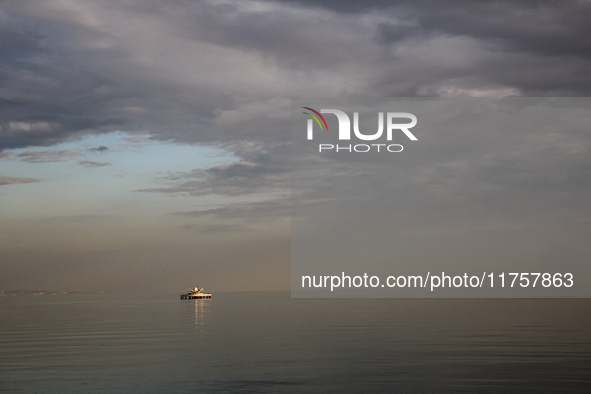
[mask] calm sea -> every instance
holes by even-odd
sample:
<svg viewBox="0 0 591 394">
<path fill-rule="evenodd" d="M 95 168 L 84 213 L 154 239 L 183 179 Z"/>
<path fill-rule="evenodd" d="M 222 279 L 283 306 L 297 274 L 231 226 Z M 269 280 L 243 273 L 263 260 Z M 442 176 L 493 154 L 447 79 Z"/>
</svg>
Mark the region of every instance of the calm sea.
<svg viewBox="0 0 591 394">
<path fill-rule="evenodd" d="M 0 393 L 72 393 L 329 392 L 536 392 L 591 392 L 591 300 L 403 299 L 291 299 L 288 292 L 264 293 L 215 293 L 212 300 L 180 301 L 177 294 L 139 296 L 122 294 L 0 297 Z"/>
</svg>

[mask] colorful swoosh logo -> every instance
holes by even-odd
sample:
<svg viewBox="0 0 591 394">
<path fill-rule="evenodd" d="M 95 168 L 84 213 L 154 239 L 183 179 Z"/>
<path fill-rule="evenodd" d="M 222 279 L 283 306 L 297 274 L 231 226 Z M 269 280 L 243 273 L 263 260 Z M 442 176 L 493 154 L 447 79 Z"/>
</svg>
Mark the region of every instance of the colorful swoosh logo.
<svg viewBox="0 0 591 394">
<path fill-rule="evenodd" d="M 328 131 L 327 123 L 326 122 L 323 116 L 317 111 L 311 108 L 307 107 L 301 107 L 303 108 L 311 111 L 315 114 L 313 114 L 306 112 L 302 112 L 305 114 L 310 116 L 318 123 L 321 128 L 322 131 L 323 129 L 323 127 L 318 118 L 319 116 L 325 126 L 327 131 Z M 317 116 L 313 115 L 316 114 Z"/>
</svg>

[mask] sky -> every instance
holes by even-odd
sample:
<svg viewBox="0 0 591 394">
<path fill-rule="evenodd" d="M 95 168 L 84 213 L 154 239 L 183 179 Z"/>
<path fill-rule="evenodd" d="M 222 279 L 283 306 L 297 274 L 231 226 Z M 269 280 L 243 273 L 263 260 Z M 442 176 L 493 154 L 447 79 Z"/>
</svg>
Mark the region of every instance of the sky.
<svg viewBox="0 0 591 394">
<path fill-rule="evenodd" d="M 570 289 L 529 288 L 513 292 L 500 286 L 450 291 L 414 292 L 431 297 L 461 296 L 509 297 L 590 296 L 591 273 L 588 257 L 591 250 L 588 240 L 591 229 L 591 140 L 588 133 L 591 125 L 590 99 L 578 97 L 562 98 L 552 97 L 356 98 L 309 98 L 293 100 L 292 129 L 292 296 L 317 297 L 388 297 L 405 295 L 415 289 L 382 287 L 331 289 L 302 287 L 302 275 L 376 275 L 384 279 L 391 275 L 453 275 L 513 272 L 571 273 L 577 280 Z M 304 106 L 315 108 L 336 108 L 348 114 L 359 113 L 359 129 L 368 136 L 376 132 L 378 112 L 407 111 L 417 116 L 417 124 L 410 130 L 417 140 L 410 140 L 401 130 L 393 130 L 390 142 L 384 131 L 381 138 L 370 141 L 360 140 L 353 135 L 350 140 L 338 140 L 340 126 L 334 114 L 325 114 L 328 131 L 316 126 L 312 141 L 306 137 L 306 123 L 310 117 L 301 112 Z M 386 150 L 387 144 L 395 144 L 392 153 Z M 351 144 L 357 152 L 348 152 Z"/>
<path fill-rule="evenodd" d="M 436 3 L 424 1 L 226 1 L 100 0 L 15 1 L 0 1 L 0 290 L 28 289 L 101 291 L 182 291 L 198 284 L 212 291 L 253 290 L 288 290 L 290 285 L 290 99 L 294 97 L 418 97 L 589 96 L 591 85 L 590 1 L 497 1 Z M 550 134 L 520 145 L 494 167 L 478 166 L 477 176 L 517 172 L 522 178 L 494 178 L 530 186 L 522 196 L 549 185 L 546 173 L 568 181 L 558 184 L 576 204 L 564 204 L 564 217 L 580 217 L 589 212 L 583 202 L 589 193 L 589 136 L 587 131 L 553 140 Z M 473 194 L 473 177 L 467 177 L 449 149 L 439 162 L 423 168 L 425 186 L 437 178 L 441 188 L 452 187 L 443 181 L 453 179 L 453 187 Z M 558 165 L 534 155 L 539 161 L 518 160 L 524 148 L 540 153 L 554 142 L 568 153 Z M 476 152 L 465 146 L 461 153 L 465 158 Z M 502 203 L 482 206 L 494 213 Z M 526 170 L 539 164 L 546 172 Z"/>
</svg>

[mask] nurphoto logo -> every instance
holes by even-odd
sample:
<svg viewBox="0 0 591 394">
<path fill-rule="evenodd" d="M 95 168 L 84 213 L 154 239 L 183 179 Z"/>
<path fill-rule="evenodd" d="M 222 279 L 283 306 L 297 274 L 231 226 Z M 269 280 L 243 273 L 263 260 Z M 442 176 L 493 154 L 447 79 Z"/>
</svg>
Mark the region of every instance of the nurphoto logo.
<svg viewBox="0 0 591 394">
<path fill-rule="evenodd" d="M 336 109 L 321 109 L 317 111 L 309 107 L 301 107 L 311 112 L 302 112 L 311 117 L 307 121 L 307 140 L 314 140 L 314 120 L 321 130 L 328 132 L 328 126 L 323 114 L 332 114 L 336 116 L 339 124 L 338 131 L 338 140 L 341 141 L 351 140 L 351 124 L 349 116 L 343 111 Z M 417 139 L 410 129 L 417 125 L 417 117 L 411 113 L 403 112 L 387 112 L 386 117 L 386 141 L 392 141 L 394 131 L 399 130 L 411 140 L 416 141 Z M 324 144 L 319 144 L 319 152 L 326 151 L 364 152 L 375 151 L 402 152 L 403 146 L 399 144 L 389 144 L 381 143 L 347 145 L 331 144 Z M 378 130 L 373 134 L 364 134 L 360 131 L 359 124 L 359 112 L 353 112 L 353 132 L 356 138 L 363 141 L 374 141 L 382 137 L 384 130 L 384 112 L 378 112 Z M 406 119 L 411 121 L 406 123 L 397 123 L 401 119 Z"/>
</svg>

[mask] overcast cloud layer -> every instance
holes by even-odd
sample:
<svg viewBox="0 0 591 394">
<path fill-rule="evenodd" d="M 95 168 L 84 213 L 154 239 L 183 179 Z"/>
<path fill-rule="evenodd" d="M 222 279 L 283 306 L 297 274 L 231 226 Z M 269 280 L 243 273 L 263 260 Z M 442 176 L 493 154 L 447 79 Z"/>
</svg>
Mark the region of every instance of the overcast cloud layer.
<svg viewBox="0 0 591 394">
<path fill-rule="evenodd" d="M 153 139 L 184 144 L 210 144 L 233 152 L 239 160 L 206 168 L 188 168 L 183 172 L 168 175 L 162 186 L 136 192 L 202 197 L 209 195 L 257 197 L 260 201 L 236 203 L 200 212 L 178 212 L 189 217 L 253 217 L 258 212 L 269 217 L 287 215 L 289 183 L 288 156 L 290 97 L 480 96 L 589 96 L 591 92 L 591 47 L 590 36 L 591 5 L 589 1 L 546 2 L 536 1 L 448 1 L 444 3 L 423 1 L 261 1 L 63 0 L 55 1 L 2 1 L 0 11 L 0 158 L 41 164 L 74 158 L 87 172 L 110 166 L 108 160 L 86 160 L 78 153 L 44 148 L 86 134 L 120 131 L 149 135 Z M 0 166 L 0 185 L 9 189 L 20 183 L 37 182 L 38 178 L 6 176 Z M 511 166 L 520 165 L 517 153 L 496 164 L 511 172 Z M 209 228 L 237 230 L 239 223 Z M 31 151 L 17 155 L 10 151 L 24 147 Z M 437 170 L 455 171 L 452 164 Z M 588 141 L 587 134 L 576 137 Z M 581 171 L 589 167 L 580 162 Z"/>
<path fill-rule="evenodd" d="M 106 132 L 118 129 L 152 133 L 157 138 L 191 142 L 275 139 L 285 140 L 289 97 L 326 96 L 515 95 L 549 95 L 572 96 L 588 95 L 591 87 L 589 30 L 590 6 L 586 1 L 552 3 L 542 2 L 446 2 L 446 8 L 435 7 L 429 2 L 349 2 L 171 1 L 61 1 L 54 2 L 38 1 L 7 1 L 1 7 L 2 86 L 0 92 L 2 103 L 0 149 L 51 144 L 73 135 L 86 132 Z"/>
<path fill-rule="evenodd" d="M 284 164 L 270 153 L 279 141 L 287 141 L 288 97 L 329 96 L 451 96 L 547 95 L 572 96 L 589 95 L 591 87 L 591 51 L 589 39 L 590 4 L 586 0 L 556 3 L 499 1 L 487 2 L 450 1 L 442 9 L 431 2 L 389 1 L 350 2 L 344 1 L 297 2 L 233 1 L 85 1 L 63 0 L 55 2 L 37 1 L 4 1 L 0 15 L 0 43 L 2 50 L 0 77 L 0 150 L 31 146 L 47 146 L 79 134 L 120 130 L 149 133 L 154 138 L 189 143 L 214 142 L 234 151 L 244 160 L 241 170 L 251 169 L 238 179 L 261 179 L 261 171 Z M 220 178 L 220 193 L 237 193 L 227 185 L 228 168 L 219 168 L 206 175 L 210 191 Z M 257 151 L 242 148 L 241 141 L 258 142 Z M 178 186 L 190 190 L 190 182 Z M 277 183 L 275 176 L 263 181 Z"/>
</svg>

